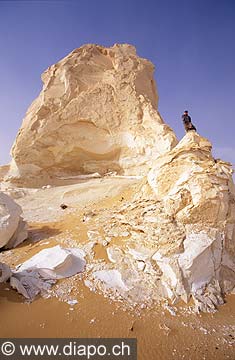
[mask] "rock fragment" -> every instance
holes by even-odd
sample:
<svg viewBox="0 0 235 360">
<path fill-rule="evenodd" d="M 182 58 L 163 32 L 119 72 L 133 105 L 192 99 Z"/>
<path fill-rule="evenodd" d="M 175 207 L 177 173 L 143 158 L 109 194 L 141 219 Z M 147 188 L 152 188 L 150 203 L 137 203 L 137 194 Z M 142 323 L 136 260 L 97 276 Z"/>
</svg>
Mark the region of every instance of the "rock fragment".
<svg viewBox="0 0 235 360">
<path fill-rule="evenodd" d="M 77 248 L 63 249 L 59 245 L 54 247 L 42 250 L 17 268 L 17 270 L 11 270 L 4 264 L 0 264 L 1 275 L 0 282 L 5 281 L 10 278 L 10 284 L 13 289 L 15 289 L 27 299 L 31 301 L 39 294 L 48 292 L 53 284 L 59 279 L 67 278 L 84 271 L 86 262 L 84 259 L 85 254 L 82 250 Z M 73 306 L 75 303 L 73 299 L 73 301 Z"/>
<path fill-rule="evenodd" d="M 21 218 L 22 211 L 21 207 L 12 199 L 7 195 L 1 192 L 0 193 L 0 248 L 5 247 L 3 248 L 9 249 L 15 247 L 24 241 L 28 236 L 27 225 L 24 221 L 22 217 Z"/>
</svg>

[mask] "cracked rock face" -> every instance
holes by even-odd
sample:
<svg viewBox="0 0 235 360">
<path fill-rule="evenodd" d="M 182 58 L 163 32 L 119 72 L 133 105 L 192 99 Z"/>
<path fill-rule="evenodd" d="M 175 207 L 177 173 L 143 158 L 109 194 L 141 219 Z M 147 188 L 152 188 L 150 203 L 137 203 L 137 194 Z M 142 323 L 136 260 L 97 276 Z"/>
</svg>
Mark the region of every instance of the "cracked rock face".
<svg viewBox="0 0 235 360">
<path fill-rule="evenodd" d="M 147 180 L 142 181 L 131 201 L 117 207 L 112 211 L 103 209 L 97 218 L 96 240 L 100 238 L 109 239 L 106 250 L 110 264 L 97 265 L 91 278 L 91 287 L 96 286 L 105 292 L 113 288 L 121 298 L 133 304 L 151 304 L 151 302 L 169 298 L 173 303 L 181 299 L 187 303 L 192 296 L 197 310 L 208 311 L 214 311 L 218 305 L 223 304 L 223 295 L 234 291 L 235 287 L 235 195 L 230 164 L 213 158 L 211 154 L 211 143 L 193 131 L 188 133 L 174 149 L 159 157 L 149 174 Z M 102 228 L 103 235 L 99 234 L 98 228 Z"/>
<path fill-rule="evenodd" d="M 153 77 L 154 67 L 151 62 L 136 55 L 135 47 L 125 44 L 117 44 L 109 48 L 96 45 L 87 45 L 75 50 L 56 64 L 51 66 L 42 74 L 43 88 L 37 99 L 32 103 L 27 112 L 12 149 L 12 161 L 9 176 L 13 181 L 20 183 L 46 183 L 48 178 L 97 172 L 101 174 L 111 171 L 115 171 L 120 174 L 138 175 L 147 173 L 151 166 L 152 159 L 176 146 L 177 141 L 174 133 L 163 121 L 157 110 L 158 97 Z"/>
<path fill-rule="evenodd" d="M 0 193 L 0 248 L 4 247 L 7 249 L 14 248 L 26 239 L 28 235 L 27 226 L 25 222 L 21 217 L 22 211 L 21 207 L 12 199 L 7 195 L 1 192 Z"/>
<path fill-rule="evenodd" d="M 148 175 L 148 181 L 157 199 L 163 203 L 165 211 L 176 222 L 185 228 L 185 239 L 183 243 L 183 250 L 179 253 L 174 253 L 169 256 L 165 256 L 160 248 L 153 257 L 163 272 L 164 280 L 170 298 L 193 294 L 197 302 L 204 297 L 205 303 L 197 306 L 212 308 L 221 302 L 221 293 L 232 291 L 235 285 L 235 260 L 234 256 L 235 246 L 235 192 L 232 177 L 232 170 L 230 164 L 213 158 L 211 154 L 211 143 L 193 131 L 187 133 L 178 145 L 172 150 L 158 159 L 155 165 Z M 210 293 L 206 290 L 210 287 Z"/>
</svg>

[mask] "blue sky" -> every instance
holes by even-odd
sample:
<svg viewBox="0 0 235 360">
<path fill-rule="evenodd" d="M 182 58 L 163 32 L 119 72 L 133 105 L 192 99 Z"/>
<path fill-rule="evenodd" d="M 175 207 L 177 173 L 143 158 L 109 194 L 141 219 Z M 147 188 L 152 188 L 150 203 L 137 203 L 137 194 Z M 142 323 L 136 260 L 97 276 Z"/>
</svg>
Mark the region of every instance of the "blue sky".
<svg viewBox="0 0 235 360">
<path fill-rule="evenodd" d="M 65 56 L 75 48 L 87 43 L 93 43 L 110 46 L 116 43 L 129 43 L 135 45 L 140 56 L 150 59 L 156 66 L 155 74 L 160 98 L 159 109 L 164 119 L 173 129 L 180 139 L 185 133 L 180 118 L 183 111 L 188 108 L 199 133 L 212 141 L 215 155 L 235 164 L 235 144 L 234 140 L 235 118 L 235 0 L 186 0 L 82 0 L 0 1 L 0 165 L 10 161 L 9 151 L 27 109 L 42 87 L 40 75 L 49 66 Z"/>
</svg>

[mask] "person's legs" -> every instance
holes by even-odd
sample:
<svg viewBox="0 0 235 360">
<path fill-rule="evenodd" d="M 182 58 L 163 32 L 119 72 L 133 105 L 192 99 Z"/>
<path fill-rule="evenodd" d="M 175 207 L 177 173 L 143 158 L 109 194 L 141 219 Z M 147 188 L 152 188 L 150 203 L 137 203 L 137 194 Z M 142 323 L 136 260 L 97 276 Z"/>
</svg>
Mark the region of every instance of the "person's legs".
<svg viewBox="0 0 235 360">
<path fill-rule="evenodd" d="M 190 122 L 186 122 L 188 123 L 184 123 L 184 127 L 186 132 L 187 132 L 191 130 L 195 130 L 196 132 L 196 129 L 194 125 Z"/>
</svg>

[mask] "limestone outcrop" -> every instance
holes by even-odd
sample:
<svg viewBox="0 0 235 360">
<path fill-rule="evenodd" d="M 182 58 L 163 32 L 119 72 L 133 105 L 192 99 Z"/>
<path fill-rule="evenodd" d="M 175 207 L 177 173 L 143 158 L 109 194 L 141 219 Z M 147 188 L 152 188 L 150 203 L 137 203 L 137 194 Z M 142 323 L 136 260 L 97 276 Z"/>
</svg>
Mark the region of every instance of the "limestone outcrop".
<svg viewBox="0 0 235 360">
<path fill-rule="evenodd" d="M 0 193 L 0 248 L 4 247 L 6 249 L 14 248 L 26 239 L 28 235 L 27 226 L 26 222 L 21 218 L 22 211 L 21 207 L 12 199 L 7 195 L 1 192 Z"/>
<path fill-rule="evenodd" d="M 39 184 L 48 183 L 50 178 L 57 177 L 72 176 L 97 172 L 101 174 L 112 171 L 122 174 L 133 175 L 147 174 L 152 164 L 152 160 L 174 147 L 177 143 L 176 137 L 172 130 L 164 123 L 158 111 L 158 96 L 153 76 L 154 66 L 150 61 L 137 56 L 135 48 L 127 44 L 116 44 L 112 47 L 108 48 L 96 45 L 86 45 L 76 49 L 56 64 L 51 66 L 42 74 L 43 88 L 39 96 L 28 109 L 24 121 L 12 148 L 12 161 L 8 177 L 17 183 Z"/>
<path fill-rule="evenodd" d="M 144 305 L 156 300 L 169 298 L 173 303 L 181 299 L 187 303 L 192 296 L 197 310 L 214 311 L 216 307 L 224 301 L 223 294 L 235 291 L 235 191 L 233 182 L 231 165 L 223 161 L 214 159 L 211 153 L 211 143 L 194 131 L 189 131 L 174 149 L 159 157 L 146 179 L 134 190 L 135 194 L 130 201 L 124 202 L 111 211 L 107 208 L 99 212 L 99 219 L 96 220 L 95 239 L 108 239 L 107 255 L 111 263 L 95 268 L 89 284 L 97 283 L 102 291 L 110 291 L 111 287 L 128 302 Z M 117 243 L 116 238 L 124 240 Z"/>
<path fill-rule="evenodd" d="M 189 131 L 173 150 L 158 158 L 155 165 L 148 175 L 148 182 L 154 192 L 157 200 L 163 203 L 165 212 L 171 217 L 173 221 L 185 228 L 185 238 L 182 243 L 182 250 L 168 254 L 161 247 L 152 257 L 163 272 L 164 283 L 170 298 L 193 295 L 199 307 L 212 307 L 222 302 L 221 294 L 231 291 L 235 286 L 235 190 L 232 178 L 231 164 L 213 158 L 211 152 L 211 143 L 194 131 Z"/>
</svg>

